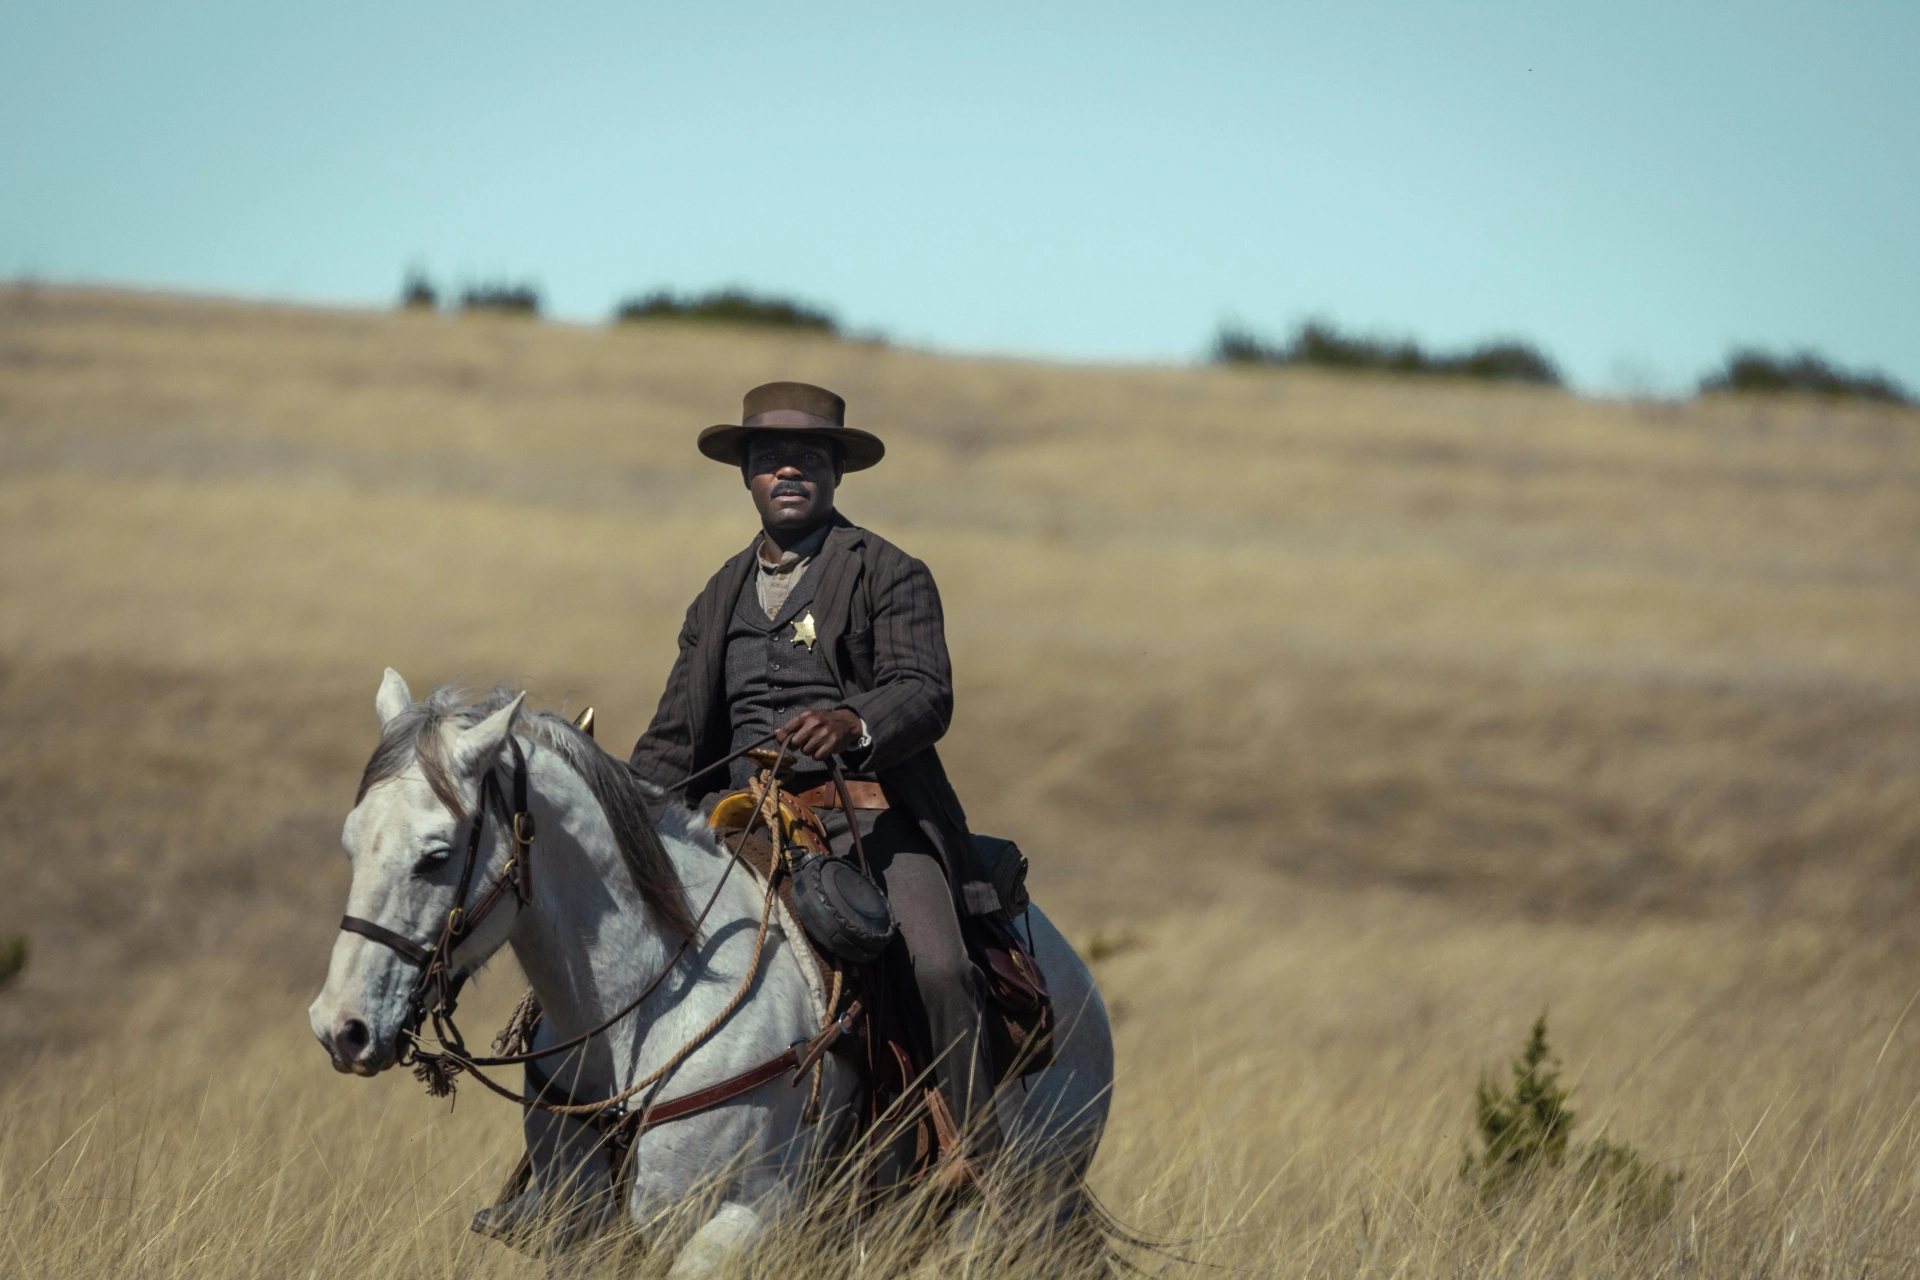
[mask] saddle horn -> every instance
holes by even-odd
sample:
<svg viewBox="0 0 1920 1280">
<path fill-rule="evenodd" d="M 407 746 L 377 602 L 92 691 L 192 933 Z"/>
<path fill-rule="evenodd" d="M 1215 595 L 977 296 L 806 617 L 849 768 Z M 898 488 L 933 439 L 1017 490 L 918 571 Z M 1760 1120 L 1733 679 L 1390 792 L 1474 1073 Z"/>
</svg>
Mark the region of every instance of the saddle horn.
<svg viewBox="0 0 1920 1280">
<path fill-rule="evenodd" d="M 595 708 L 589 704 L 573 722 L 574 726 L 589 737 L 594 737 L 595 715 Z"/>
</svg>

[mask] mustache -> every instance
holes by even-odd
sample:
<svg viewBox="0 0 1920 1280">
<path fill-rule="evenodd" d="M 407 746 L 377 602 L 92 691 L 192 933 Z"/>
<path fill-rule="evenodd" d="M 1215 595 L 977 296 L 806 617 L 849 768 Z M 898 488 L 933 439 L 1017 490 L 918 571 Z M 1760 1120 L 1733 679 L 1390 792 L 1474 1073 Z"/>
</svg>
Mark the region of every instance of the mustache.
<svg viewBox="0 0 1920 1280">
<path fill-rule="evenodd" d="M 769 492 L 769 498 L 776 498 L 786 496 L 792 496 L 809 499 L 812 495 L 811 487 L 799 481 L 782 480 L 776 483 Z"/>
</svg>

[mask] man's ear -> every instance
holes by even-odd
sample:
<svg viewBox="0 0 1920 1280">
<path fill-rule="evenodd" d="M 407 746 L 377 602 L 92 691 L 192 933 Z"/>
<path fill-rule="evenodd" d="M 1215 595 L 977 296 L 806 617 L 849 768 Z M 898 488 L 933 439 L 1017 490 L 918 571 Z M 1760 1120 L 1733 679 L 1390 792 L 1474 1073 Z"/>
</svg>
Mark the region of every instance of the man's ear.
<svg viewBox="0 0 1920 1280">
<path fill-rule="evenodd" d="M 509 704 L 463 732 L 453 744 L 450 763 L 457 776 L 476 777 L 494 762 L 505 745 L 526 696 L 524 691 Z"/>
</svg>

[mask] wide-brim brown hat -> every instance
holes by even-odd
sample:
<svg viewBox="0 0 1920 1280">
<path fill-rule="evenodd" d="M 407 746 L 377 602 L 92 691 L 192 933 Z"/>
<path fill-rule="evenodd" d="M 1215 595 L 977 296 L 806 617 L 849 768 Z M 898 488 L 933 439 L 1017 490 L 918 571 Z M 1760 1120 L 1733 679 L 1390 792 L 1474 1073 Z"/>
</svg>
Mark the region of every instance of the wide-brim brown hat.
<svg viewBox="0 0 1920 1280">
<path fill-rule="evenodd" d="M 706 428 L 698 435 L 698 447 L 705 456 L 730 465 L 741 465 L 744 442 L 755 433 L 778 432 L 821 435 L 837 443 L 843 451 L 843 469 L 849 472 L 869 468 L 884 458 L 885 446 L 879 438 L 867 432 L 845 426 L 845 400 L 822 387 L 795 382 L 773 382 L 753 388 L 744 397 L 740 424 L 719 424 Z"/>
</svg>

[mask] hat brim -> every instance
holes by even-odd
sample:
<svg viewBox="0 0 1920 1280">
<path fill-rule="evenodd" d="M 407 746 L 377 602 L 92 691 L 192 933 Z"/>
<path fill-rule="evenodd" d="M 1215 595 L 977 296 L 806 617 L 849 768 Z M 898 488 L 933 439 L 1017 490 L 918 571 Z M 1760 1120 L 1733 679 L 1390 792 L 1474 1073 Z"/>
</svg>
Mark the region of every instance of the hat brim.
<svg viewBox="0 0 1920 1280">
<path fill-rule="evenodd" d="M 883 459 L 885 452 L 884 443 L 876 436 L 858 429 L 842 427 L 824 429 L 815 427 L 769 426 L 746 427 L 736 424 L 716 424 L 705 429 L 698 435 L 697 444 L 703 456 L 736 467 L 742 463 L 741 449 L 749 436 L 766 433 L 783 433 L 813 435 L 837 442 L 844 452 L 843 470 L 849 472 L 870 468 Z"/>
</svg>

